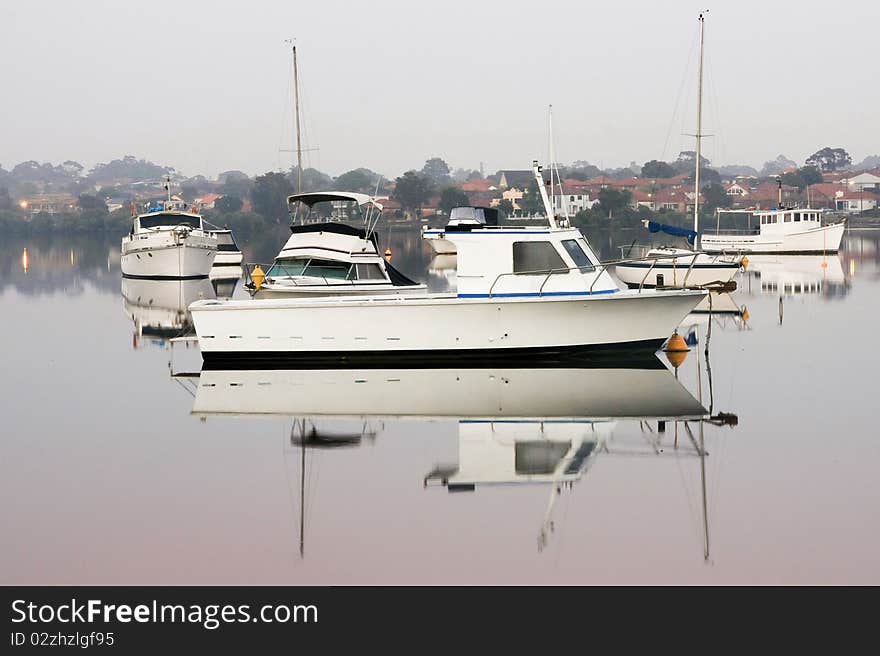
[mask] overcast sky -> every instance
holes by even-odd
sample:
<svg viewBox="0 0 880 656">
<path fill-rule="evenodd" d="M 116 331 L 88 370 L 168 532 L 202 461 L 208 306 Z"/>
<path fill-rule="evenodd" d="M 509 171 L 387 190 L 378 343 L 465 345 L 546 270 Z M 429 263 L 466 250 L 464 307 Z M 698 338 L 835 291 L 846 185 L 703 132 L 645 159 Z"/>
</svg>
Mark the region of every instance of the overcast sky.
<svg viewBox="0 0 880 656">
<path fill-rule="evenodd" d="M 285 38 L 297 37 L 307 145 L 306 163 L 335 175 L 362 165 L 393 177 L 435 155 L 454 167 L 529 168 L 532 158 L 547 159 L 547 106 L 552 103 L 557 161 L 586 160 L 604 167 L 675 157 L 681 149 L 691 149 L 695 108 L 697 13 L 707 7 L 704 130 L 713 134 L 703 148 L 714 164 L 746 163 L 756 167 L 782 153 L 800 162 L 821 146 L 846 147 L 855 161 L 880 152 L 880 85 L 877 74 L 880 3 L 876 1 L 772 3 L 750 0 L 698 5 L 637 0 L 599 3 L 481 2 L 369 2 L 236 0 L 123 2 L 106 0 L 4 0 L 0 6 L 0 86 L 3 90 L 0 163 L 5 169 L 27 159 L 56 163 L 72 158 L 88 166 L 130 154 L 173 166 L 189 176 L 237 168 L 253 174 L 290 166 L 292 141 L 291 58 Z"/>
</svg>

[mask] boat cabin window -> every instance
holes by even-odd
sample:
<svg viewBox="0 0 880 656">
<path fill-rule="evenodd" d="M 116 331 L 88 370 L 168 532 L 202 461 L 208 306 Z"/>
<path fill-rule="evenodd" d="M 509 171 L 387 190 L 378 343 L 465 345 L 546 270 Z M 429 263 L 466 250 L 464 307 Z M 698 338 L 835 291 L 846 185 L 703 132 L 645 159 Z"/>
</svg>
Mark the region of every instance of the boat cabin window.
<svg viewBox="0 0 880 656">
<path fill-rule="evenodd" d="M 347 279 L 349 274 L 349 270 L 352 266 L 351 264 L 329 260 L 311 259 L 305 269 L 302 275 L 309 276 L 320 277 L 330 279 Z"/>
<path fill-rule="evenodd" d="M 792 213 L 789 212 L 784 214 L 784 222 L 791 222 L 792 218 Z"/>
<path fill-rule="evenodd" d="M 532 242 L 513 242 L 513 263 L 514 273 L 566 273 L 568 268 L 550 241 L 534 241 Z"/>
<path fill-rule="evenodd" d="M 577 240 L 572 239 L 562 241 L 563 246 L 571 257 L 575 264 L 575 265 L 579 267 L 581 272 L 595 271 L 595 268 L 589 257 Z"/>
<path fill-rule="evenodd" d="M 794 221 L 796 222 L 800 222 L 801 220 L 801 213 L 795 213 L 794 216 Z"/>
<path fill-rule="evenodd" d="M 385 280 L 385 275 L 378 264 L 370 263 L 362 264 L 358 263 L 352 269 L 352 274 L 356 274 L 356 280 Z"/>
<path fill-rule="evenodd" d="M 267 273 L 267 277 L 276 276 L 295 276 L 302 275 L 305 268 L 309 261 L 309 258 L 278 258 L 274 263 Z"/>
<path fill-rule="evenodd" d="M 201 222 L 199 218 L 190 216 L 172 214 L 158 213 L 154 216 L 148 215 L 139 217 L 140 226 L 142 229 L 183 225 L 187 225 L 196 229 L 201 228 Z"/>
</svg>

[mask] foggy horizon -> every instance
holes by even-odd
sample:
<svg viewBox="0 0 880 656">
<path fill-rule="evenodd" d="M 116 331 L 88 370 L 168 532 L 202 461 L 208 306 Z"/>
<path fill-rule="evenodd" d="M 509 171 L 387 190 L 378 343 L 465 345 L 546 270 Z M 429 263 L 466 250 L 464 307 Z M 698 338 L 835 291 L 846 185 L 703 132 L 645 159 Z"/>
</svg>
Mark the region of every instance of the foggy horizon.
<svg viewBox="0 0 880 656">
<path fill-rule="evenodd" d="M 392 178 L 436 155 L 454 168 L 527 169 L 533 159 L 548 162 L 548 105 L 553 104 L 555 161 L 586 160 L 603 169 L 656 159 L 673 161 L 681 150 L 693 150 L 696 95 L 697 15 L 704 5 L 666 7 L 644 2 L 593 9 L 579 5 L 536 16 L 534 4 L 515 2 L 493 7 L 457 2 L 430 8 L 390 2 L 354 7 L 330 1 L 306 8 L 259 1 L 245 7 L 225 1 L 193 8 L 163 1 L 144 6 L 123 6 L 100 0 L 66 3 L 39 0 L 0 9 L 0 20 L 11 28 L 0 49 L 5 63 L 0 78 L 9 98 L 0 136 L 0 165 L 8 169 L 21 161 L 78 161 L 88 168 L 129 154 L 171 167 L 190 177 L 238 168 L 252 176 L 294 164 L 292 76 L 289 37 L 297 38 L 305 164 L 335 176 L 362 165 Z M 794 10 L 747 1 L 735 6 L 708 6 L 704 92 L 704 154 L 716 166 L 740 164 L 758 168 L 782 154 L 800 163 L 824 146 L 846 148 L 855 163 L 880 152 L 880 138 L 870 121 L 880 98 L 880 89 L 870 83 L 880 5 L 863 1 L 843 9 L 815 2 L 801 3 Z"/>
</svg>

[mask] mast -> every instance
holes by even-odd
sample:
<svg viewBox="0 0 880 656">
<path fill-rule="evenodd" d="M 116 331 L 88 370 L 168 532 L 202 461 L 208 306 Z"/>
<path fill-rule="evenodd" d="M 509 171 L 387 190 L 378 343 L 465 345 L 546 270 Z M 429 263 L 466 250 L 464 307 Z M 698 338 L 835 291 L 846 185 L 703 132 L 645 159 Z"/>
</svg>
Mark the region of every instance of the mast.
<svg viewBox="0 0 880 656">
<path fill-rule="evenodd" d="M 553 130 L 552 105 L 550 103 L 548 111 L 549 131 L 548 129 L 549 147 L 550 171 L 550 191 L 551 209 L 555 218 L 556 212 L 556 206 L 554 186 L 554 168 Z"/>
<path fill-rule="evenodd" d="M 300 119 L 299 96 L 297 57 L 295 41 L 292 45 L 294 81 L 295 111 L 296 147 L 297 159 L 297 182 L 296 191 L 298 194 L 302 192 L 302 180 L 303 176 L 301 138 Z"/>
<path fill-rule="evenodd" d="M 540 194 L 548 217 L 548 221 L 551 228 L 555 228 L 559 227 L 554 216 L 549 198 L 548 197 L 545 183 L 543 178 L 542 167 L 538 165 L 537 160 L 533 160 L 533 174 L 538 187 L 539 194 Z"/>
<path fill-rule="evenodd" d="M 700 175 L 701 156 L 702 120 L 702 88 L 703 66 L 704 38 L 704 14 L 709 11 L 707 10 L 699 14 L 700 32 L 700 45 L 698 75 L 697 125 L 695 137 L 696 137 L 695 191 L 694 214 L 694 231 L 698 233 L 699 211 Z"/>
</svg>

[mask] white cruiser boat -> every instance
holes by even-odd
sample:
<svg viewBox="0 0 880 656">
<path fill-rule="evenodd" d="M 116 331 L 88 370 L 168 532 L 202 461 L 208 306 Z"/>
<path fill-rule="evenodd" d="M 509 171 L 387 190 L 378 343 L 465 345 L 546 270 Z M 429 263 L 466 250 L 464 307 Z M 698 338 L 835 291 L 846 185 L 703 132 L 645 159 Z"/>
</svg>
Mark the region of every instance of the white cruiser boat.
<svg viewBox="0 0 880 656">
<path fill-rule="evenodd" d="M 769 210 L 718 210 L 719 224 L 714 233 L 704 233 L 700 239 L 703 250 L 714 253 L 734 251 L 749 254 L 784 254 L 793 255 L 838 253 L 845 228 L 845 219 L 833 224 L 823 224 L 822 209 L 782 207 L 780 180 L 780 195 L 778 208 Z M 720 228 L 721 214 L 746 213 L 749 217 L 750 228 L 744 230 L 725 230 Z M 753 219 L 756 226 L 750 226 Z"/>
<path fill-rule="evenodd" d="M 201 216 L 181 203 L 171 201 L 169 191 L 169 200 L 152 208 L 147 212 L 133 217 L 130 233 L 121 240 L 121 269 L 123 277 L 160 280 L 208 278 L 218 250 L 218 239 L 205 230 Z"/>
<path fill-rule="evenodd" d="M 363 194 L 340 192 L 314 192 L 292 195 L 287 199 L 292 211 L 291 236 L 266 272 L 264 280 L 259 285 L 252 279 L 248 286 L 256 299 L 307 297 L 343 295 L 393 295 L 426 293 L 426 286 L 413 281 L 393 267 L 380 255 L 375 227 L 383 208 L 373 197 Z M 364 228 L 357 227 L 329 219 L 338 218 L 352 218 L 358 215 L 363 219 Z M 306 207 L 305 215 L 299 218 L 299 204 Z"/>
<path fill-rule="evenodd" d="M 679 236 L 685 236 L 695 249 L 669 247 L 653 248 L 642 254 L 636 262 L 632 259 L 615 264 L 615 275 L 630 288 L 666 286 L 679 287 L 716 287 L 727 288 L 736 287 L 733 278 L 741 268 L 742 254 L 709 255 L 700 252 L 699 228 L 700 184 L 702 121 L 702 77 L 705 16 L 702 12 L 699 16 L 700 30 L 700 41 L 698 79 L 694 203 L 694 227 L 693 231 L 644 220 L 645 225 L 652 233 L 660 231 Z"/>
<path fill-rule="evenodd" d="M 240 275 L 240 269 L 243 257 L 242 253 L 235 240 L 231 230 L 227 229 L 214 229 L 208 233 L 216 237 L 218 250 L 214 261 L 211 273 L 212 278 L 228 277 Z"/>
<path fill-rule="evenodd" d="M 499 209 L 479 206 L 464 206 L 453 208 L 450 213 L 450 218 L 445 228 L 450 231 L 455 231 L 459 229 L 467 229 L 474 226 L 498 226 Z M 456 255 L 456 247 L 454 242 L 445 238 L 441 235 L 434 235 L 429 244 L 434 252 L 438 255 Z M 426 226 L 421 230 L 433 230 Z"/>
<path fill-rule="evenodd" d="M 354 362 L 387 359 L 427 362 L 459 357 L 473 363 L 482 358 L 562 358 L 600 352 L 642 349 L 656 350 L 707 293 L 699 290 L 621 290 L 593 253 L 578 229 L 560 227 L 551 213 L 548 227 L 476 227 L 472 230 L 446 234 L 457 246 L 457 293 L 276 299 L 241 301 L 199 301 L 190 306 L 204 361 L 280 363 L 285 360 Z M 542 177 L 535 162 L 535 177 Z"/>
</svg>

